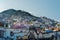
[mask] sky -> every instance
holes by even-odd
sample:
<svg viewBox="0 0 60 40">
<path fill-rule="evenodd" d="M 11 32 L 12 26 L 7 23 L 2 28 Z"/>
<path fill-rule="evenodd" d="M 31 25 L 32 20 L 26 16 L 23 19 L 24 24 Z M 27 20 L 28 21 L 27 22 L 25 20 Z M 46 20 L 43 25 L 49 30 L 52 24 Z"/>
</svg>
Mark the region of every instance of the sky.
<svg viewBox="0 0 60 40">
<path fill-rule="evenodd" d="M 28 12 L 35 16 L 40 17 L 41 16 L 45 16 L 52 19 L 59 21 L 60 21 L 60 0 L 0 0 L 0 12 L 4 11 L 5 10 L 10 9 L 23 10 Z"/>
</svg>

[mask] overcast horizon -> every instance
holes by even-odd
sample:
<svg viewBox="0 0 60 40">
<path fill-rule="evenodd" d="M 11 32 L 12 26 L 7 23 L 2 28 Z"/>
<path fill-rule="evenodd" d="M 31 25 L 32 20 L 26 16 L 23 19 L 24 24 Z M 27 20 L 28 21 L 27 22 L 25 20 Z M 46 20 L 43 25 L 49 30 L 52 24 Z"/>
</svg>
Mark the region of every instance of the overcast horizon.
<svg viewBox="0 0 60 40">
<path fill-rule="evenodd" d="M 35 16 L 40 17 L 41 16 L 45 16 L 52 19 L 59 21 L 60 21 L 60 0 L 0 0 L 0 12 L 4 11 L 5 10 L 11 9 L 22 10 L 26 11 L 30 13 Z"/>
</svg>

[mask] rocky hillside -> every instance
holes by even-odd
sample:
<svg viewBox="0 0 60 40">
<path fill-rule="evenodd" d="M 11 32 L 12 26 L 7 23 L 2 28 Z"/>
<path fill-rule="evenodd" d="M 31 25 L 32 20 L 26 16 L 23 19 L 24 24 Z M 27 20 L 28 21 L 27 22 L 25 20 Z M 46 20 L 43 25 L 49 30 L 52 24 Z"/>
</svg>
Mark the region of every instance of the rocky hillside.
<svg viewBox="0 0 60 40">
<path fill-rule="evenodd" d="M 38 17 L 34 16 L 28 12 L 20 10 L 11 9 L 7 9 L 9 10 L 6 10 L 0 13 L 0 22 L 6 23 L 9 22 L 9 23 L 13 22 L 14 19 L 17 19 L 21 21 L 28 20 L 29 22 L 33 21 L 31 22 L 35 21 L 33 22 L 37 21 L 43 25 L 46 26 L 55 26 L 57 22 L 57 21 L 51 19 L 46 17 Z"/>
</svg>

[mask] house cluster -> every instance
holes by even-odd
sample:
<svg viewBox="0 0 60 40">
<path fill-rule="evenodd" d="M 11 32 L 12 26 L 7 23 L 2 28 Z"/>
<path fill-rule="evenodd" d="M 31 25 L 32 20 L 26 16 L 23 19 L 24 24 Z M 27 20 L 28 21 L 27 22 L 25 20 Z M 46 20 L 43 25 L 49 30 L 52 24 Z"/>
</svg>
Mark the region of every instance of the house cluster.
<svg viewBox="0 0 60 40">
<path fill-rule="evenodd" d="M 4 19 L 2 19 L 2 22 L 0 22 L 0 31 L 3 27 L 5 30 L 4 31 L 6 32 L 4 33 L 5 35 L 4 36 L 5 36 L 5 38 L 8 38 L 8 39 L 12 37 L 13 39 L 20 39 L 22 37 L 22 38 L 26 38 L 27 39 L 28 38 L 28 35 L 30 37 L 32 35 L 32 33 L 34 33 L 33 35 L 36 35 L 34 36 L 36 40 L 38 36 L 37 36 L 39 34 L 40 36 L 39 37 L 41 37 L 42 36 L 42 38 L 44 37 L 42 35 L 43 33 L 48 33 L 53 31 L 60 31 L 60 28 L 59 27 L 60 27 L 60 23 L 55 24 L 55 22 L 50 20 L 51 20 L 44 17 L 41 17 L 40 18 L 33 21 L 33 20 L 28 17 L 26 18 L 26 17 L 25 18 L 22 16 L 21 18 L 20 16 L 14 16 L 13 14 L 10 18 L 4 18 Z M 0 32 L 2 34 L 2 32 Z M 8 35 L 7 33 L 9 33 Z M 47 31 L 47 30 L 49 30 Z M 11 35 L 12 34 L 12 36 Z M 13 35 L 15 35 L 13 36 Z M 23 17 L 23 18 L 22 17 Z M 31 33 L 31 34 L 30 33 Z M 41 34 L 41 35 L 40 34 Z M 15 37 L 14 37 L 15 36 Z M 21 37 L 20 37 L 21 36 Z M 24 37 L 23 37 L 24 36 Z"/>
<path fill-rule="evenodd" d="M 27 17 L 24 18 L 23 16 L 22 17 L 19 16 L 16 16 L 16 15 L 11 15 L 11 17 L 2 19 L 3 23 L 0 22 L 0 25 L 3 25 L 4 24 L 4 27 L 6 27 L 6 28 L 26 28 L 29 29 L 29 27 L 33 26 L 37 28 L 40 28 L 41 29 L 55 28 L 56 27 L 56 24 L 57 24 L 56 21 L 54 21 L 45 17 L 41 17 L 33 21 L 33 19 L 30 19 L 30 17 L 27 16 Z M 22 18 L 23 17 L 23 18 Z"/>
</svg>

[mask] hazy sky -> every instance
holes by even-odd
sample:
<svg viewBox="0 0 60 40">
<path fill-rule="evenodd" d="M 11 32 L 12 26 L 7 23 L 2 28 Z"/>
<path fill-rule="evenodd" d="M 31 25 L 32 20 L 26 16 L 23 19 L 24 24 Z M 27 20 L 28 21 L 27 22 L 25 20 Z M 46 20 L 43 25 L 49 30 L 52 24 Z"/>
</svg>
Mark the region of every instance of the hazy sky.
<svg viewBox="0 0 60 40">
<path fill-rule="evenodd" d="M 0 0 L 0 12 L 7 9 L 13 9 L 11 8 L 16 9 L 18 9 L 23 10 L 29 12 L 34 15 L 40 17 L 41 16 L 45 16 L 49 18 L 54 19 L 60 21 L 60 0 Z"/>
</svg>

